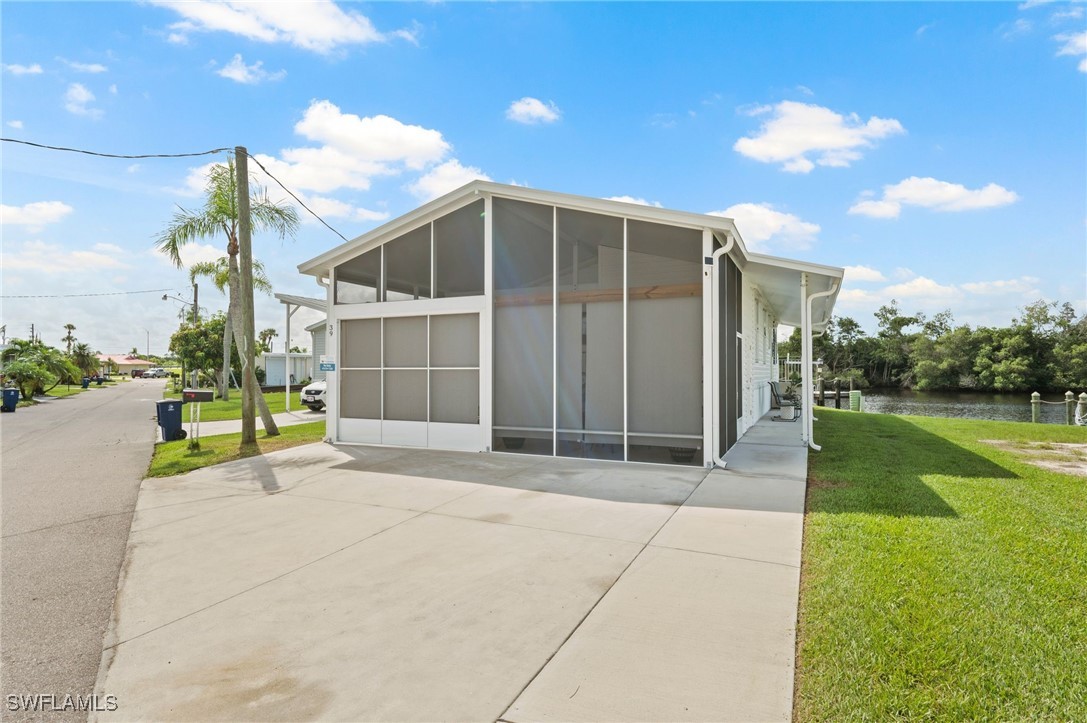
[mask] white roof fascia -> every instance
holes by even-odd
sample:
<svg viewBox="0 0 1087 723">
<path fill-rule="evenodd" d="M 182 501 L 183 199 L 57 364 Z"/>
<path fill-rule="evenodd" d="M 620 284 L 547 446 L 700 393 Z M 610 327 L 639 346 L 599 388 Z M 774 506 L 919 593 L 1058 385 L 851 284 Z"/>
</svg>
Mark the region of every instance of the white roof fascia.
<svg viewBox="0 0 1087 723">
<path fill-rule="evenodd" d="M 274 298 L 284 303 L 308 308 L 323 312 L 327 312 L 327 304 L 325 300 L 280 293 L 274 293 Z"/>
<path fill-rule="evenodd" d="M 369 250 L 389 238 L 411 230 L 473 201 L 478 197 L 489 195 L 601 214 L 698 229 L 708 228 L 731 235 L 737 239 L 736 246 L 745 257 L 749 255 L 732 219 L 724 217 L 658 208 L 644 205 L 534 189 L 485 181 L 472 181 L 464 186 L 397 218 L 298 266 L 300 273 L 318 276 L 324 274 L 328 269 Z"/>
</svg>

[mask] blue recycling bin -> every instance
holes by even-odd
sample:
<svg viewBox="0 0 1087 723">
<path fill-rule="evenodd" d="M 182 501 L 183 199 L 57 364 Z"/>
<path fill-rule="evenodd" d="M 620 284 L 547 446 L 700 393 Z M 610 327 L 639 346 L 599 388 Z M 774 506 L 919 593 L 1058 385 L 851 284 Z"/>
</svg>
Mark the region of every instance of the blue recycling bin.
<svg viewBox="0 0 1087 723">
<path fill-rule="evenodd" d="M 83 389 L 88 389 L 90 384 L 90 378 L 85 376 L 83 376 L 81 381 L 81 385 Z"/>
<path fill-rule="evenodd" d="M 2 409 L 3 412 L 15 412 L 20 396 L 20 391 L 15 388 L 3 388 Z"/>
<path fill-rule="evenodd" d="M 158 423 L 162 431 L 162 437 L 164 441 L 171 441 L 184 439 L 187 435 L 182 425 L 182 408 L 183 404 L 182 400 L 168 399 L 156 402 L 157 415 Z"/>
</svg>

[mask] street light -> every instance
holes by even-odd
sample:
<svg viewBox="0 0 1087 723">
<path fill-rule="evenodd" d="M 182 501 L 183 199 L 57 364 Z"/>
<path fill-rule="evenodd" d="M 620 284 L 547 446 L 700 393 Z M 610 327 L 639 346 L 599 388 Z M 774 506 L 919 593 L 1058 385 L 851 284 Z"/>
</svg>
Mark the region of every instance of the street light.
<svg viewBox="0 0 1087 723">
<path fill-rule="evenodd" d="M 149 359 L 150 356 L 149 349 L 149 335 L 150 333 L 148 329 L 144 328 L 144 329 L 146 333 L 146 355 Z"/>
</svg>

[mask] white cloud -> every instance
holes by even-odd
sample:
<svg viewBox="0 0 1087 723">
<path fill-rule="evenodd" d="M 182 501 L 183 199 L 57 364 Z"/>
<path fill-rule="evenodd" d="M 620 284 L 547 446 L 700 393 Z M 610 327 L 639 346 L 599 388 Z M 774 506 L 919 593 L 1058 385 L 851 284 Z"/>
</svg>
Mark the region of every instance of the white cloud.
<svg viewBox="0 0 1087 723">
<path fill-rule="evenodd" d="M 108 67 L 104 65 L 96 63 L 84 63 L 73 61 L 58 57 L 57 60 L 63 63 L 76 72 L 95 74 L 103 73 L 108 71 Z"/>
<path fill-rule="evenodd" d="M 1054 23 L 1058 23 L 1065 20 L 1077 20 L 1083 18 L 1085 14 L 1083 6 L 1070 6 L 1054 11 L 1050 16 L 1050 21 Z"/>
<path fill-rule="evenodd" d="M 878 282 L 885 281 L 886 277 L 882 273 L 875 269 L 861 265 L 855 266 L 845 266 L 845 278 L 850 282 Z"/>
<path fill-rule="evenodd" d="M 115 95 L 119 94 L 118 93 L 118 88 L 116 84 L 111 84 L 108 89 L 110 94 Z"/>
<path fill-rule="evenodd" d="M 915 35 L 919 37 L 932 28 L 937 24 L 934 22 L 928 23 L 922 25 L 915 30 Z"/>
<path fill-rule="evenodd" d="M 660 203 L 655 201 L 651 202 L 643 198 L 626 195 L 617 196 L 607 197 L 604 199 L 607 200 L 616 201 L 660 208 L 663 206 Z"/>
<path fill-rule="evenodd" d="M 382 221 L 389 218 L 389 212 L 377 211 L 355 206 L 336 199 L 320 196 L 301 196 L 303 202 L 316 214 L 324 219 L 337 218 L 363 222 L 372 221 Z M 299 209 L 300 220 L 305 223 L 319 223 L 314 217 L 303 209 Z"/>
<path fill-rule="evenodd" d="M 235 54 L 230 62 L 215 73 L 220 76 L 244 84 L 257 84 L 267 81 L 278 81 L 286 76 L 286 70 L 281 70 L 274 72 L 269 72 L 263 68 L 263 61 L 258 61 L 251 65 L 246 65 L 241 54 Z"/>
<path fill-rule="evenodd" d="M 0 205 L 0 217 L 3 225 L 16 225 L 32 227 L 40 227 L 48 224 L 57 223 L 73 211 L 72 207 L 60 201 L 45 201 L 41 202 L 34 202 L 19 206 Z"/>
<path fill-rule="evenodd" d="M 1083 55 L 1087 56 L 1087 31 L 1079 33 L 1061 34 L 1053 37 L 1062 44 L 1061 48 L 1058 50 L 1057 55 L 1062 56 L 1068 55 L 1075 56 Z M 1087 57 L 1083 57 L 1078 66 L 1079 71 L 1087 73 Z"/>
<path fill-rule="evenodd" d="M 1036 277 L 1024 276 L 1017 279 L 964 283 L 960 286 L 969 293 L 981 295 L 996 295 L 1010 293 L 1016 293 L 1033 297 L 1040 296 L 1042 292 L 1038 288 L 1039 279 Z"/>
<path fill-rule="evenodd" d="M 79 272 L 106 269 L 120 269 L 130 267 L 115 257 L 97 250 L 92 251 L 67 249 L 57 245 L 47 244 L 40 241 L 30 241 L 21 245 L 19 249 L 12 251 L 5 249 L 4 260 L 5 270 L 35 271 L 50 274 Z"/>
<path fill-rule="evenodd" d="M 24 127 L 23 121 L 19 120 L 11 120 L 7 122 L 8 126 L 14 129 L 23 129 Z"/>
<path fill-rule="evenodd" d="M 11 64 L 3 64 L 3 69 L 14 75 L 34 75 L 43 73 L 43 67 L 39 64 L 36 63 L 31 65 Z"/>
<path fill-rule="evenodd" d="M 126 167 L 126 172 L 130 173 L 134 173 L 138 172 L 141 168 L 141 164 L 135 163 Z"/>
<path fill-rule="evenodd" d="M 328 54 L 346 46 L 367 44 L 386 41 L 391 35 L 414 42 L 414 36 L 409 39 L 410 31 L 396 31 L 388 36 L 378 31 L 367 17 L 354 10 L 344 10 L 329 0 L 310 2 L 251 3 L 234 1 L 222 3 L 200 0 L 189 2 L 178 0 L 153 0 L 153 4 L 170 9 L 185 18 L 169 26 L 168 42 L 185 45 L 191 33 L 220 31 L 232 33 L 252 40 L 269 43 L 286 43 L 321 54 Z"/>
<path fill-rule="evenodd" d="M 1000 26 L 1002 40 L 1009 40 L 1019 35 L 1025 34 L 1029 32 L 1033 29 L 1033 22 L 1022 18 L 1018 18 L 1014 22 L 1004 24 Z"/>
<path fill-rule="evenodd" d="M 994 183 L 989 184 L 979 189 L 971 190 L 960 184 L 955 184 L 929 177 L 924 178 L 910 177 L 896 184 L 884 186 L 882 200 L 862 200 L 851 206 L 847 213 L 878 218 L 898 218 L 903 206 L 916 206 L 942 212 L 955 212 L 999 207 L 1016 202 L 1019 198 L 1016 193 Z"/>
<path fill-rule="evenodd" d="M 900 215 L 901 208 L 900 204 L 892 201 L 872 200 L 863 200 L 853 205 L 848 211 L 849 214 L 862 215 L 868 216 L 874 218 L 896 218 Z"/>
<path fill-rule="evenodd" d="M 329 144 L 362 160 L 380 162 L 402 162 L 410 169 L 421 169 L 428 164 L 442 159 L 451 148 L 439 131 L 402 123 L 394 118 L 383 115 L 365 117 L 343 112 L 330 101 L 313 101 L 294 130 L 307 139 Z"/>
<path fill-rule="evenodd" d="M 846 167 L 862 157 L 862 149 L 871 148 L 876 140 L 906 132 L 898 120 L 873 117 L 864 122 L 855 112 L 845 116 L 824 107 L 792 101 L 783 101 L 774 106 L 760 106 L 743 112 L 753 116 L 772 113 L 755 135 L 738 139 L 732 148 L 742 155 L 764 163 L 781 163 L 784 171 L 795 173 L 808 173 L 817 165 L 829 167 Z"/>
<path fill-rule="evenodd" d="M 93 245 L 92 249 L 97 252 L 120 254 L 124 253 L 123 249 L 117 245 L 103 242 L 98 242 Z"/>
<path fill-rule="evenodd" d="M 454 190 L 473 180 L 483 180 L 488 181 L 493 180 L 480 169 L 472 166 L 464 166 L 456 159 L 451 159 L 433 168 L 414 182 L 408 185 L 408 190 L 422 201 L 429 201 Z"/>
<path fill-rule="evenodd" d="M 93 93 L 80 83 L 73 83 L 69 85 L 64 97 L 65 103 L 65 108 L 72 114 L 84 116 L 96 119 L 102 117 L 102 110 L 90 107 L 90 104 L 95 101 L 95 97 Z"/>
<path fill-rule="evenodd" d="M 510 120 L 524 124 L 552 123 L 558 121 L 561 117 L 561 111 L 552 100 L 545 103 L 540 100 L 532 97 L 524 97 L 511 103 L 506 112 L 506 118 Z"/>
<path fill-rule="evenodd" d="M 797 250 L 810 248 L 820 230 L 820 225 L 802 220 L 793 214 L 775 210 L 770 203 L 742 203 L 731 206 L 723 211 L 713 211 L 709 214 L 732 218 L 746 245 L 751 251 L 764 252 L 772 248 L 785 248 Z"/>
<path fill-rule="evenodd" d="M 962 291 L 954 286 L 940 284 L 933 280 L 923 276 L 919 276 L 909 281 L 887 287 L 883 290 L 884 294 L 896 299 L 901 298 L 910 299 L 919 297 L 930 301 L 959 299 L 963 295 Z"/>
</svg>

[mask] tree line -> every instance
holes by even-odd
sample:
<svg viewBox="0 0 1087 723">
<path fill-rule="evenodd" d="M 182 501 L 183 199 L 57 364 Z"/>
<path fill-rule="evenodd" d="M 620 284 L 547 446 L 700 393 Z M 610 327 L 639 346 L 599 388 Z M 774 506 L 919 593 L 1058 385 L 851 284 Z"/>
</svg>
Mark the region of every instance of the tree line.
<svg viewBox="0 0 1087 723">
<path fill-rule="evenodd" d="M 929 317 L 921 313 L 904 315 L 896 300 L 874 312 L 879 328 L 874 336 L 867 335 L 856 321 L 849 317 L 834 317 L 828 325 L 826 333 L 813 341 L 813 357 L 823 360 L 823 378 L 829 382 L 838 379 L 859 387 L 906 388 L 920 390 L 965 390 L 1007 392 L 1041 391 L 1046 392 L 1081 391 L 1087 389 L 1087 316 L 1079 317 L 1071 303 L 1038 301 L 1026 306 L 1008 327 L 956 325 L 949 309 Z M 789 339 L 779 345 L 779 357 L 800 357 L 800 330 L 796 328 Z"/>
</svg>

